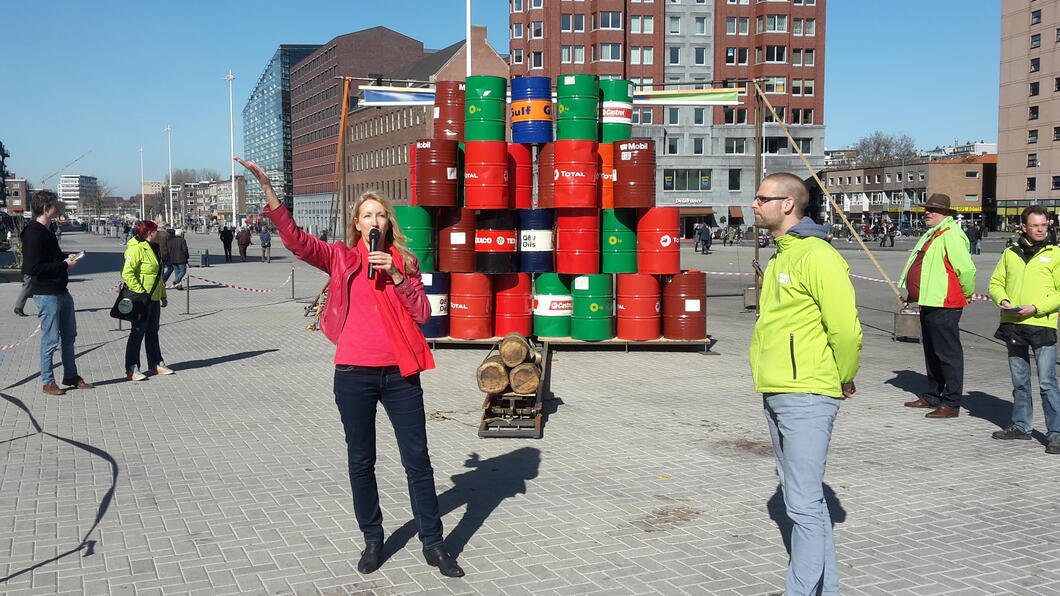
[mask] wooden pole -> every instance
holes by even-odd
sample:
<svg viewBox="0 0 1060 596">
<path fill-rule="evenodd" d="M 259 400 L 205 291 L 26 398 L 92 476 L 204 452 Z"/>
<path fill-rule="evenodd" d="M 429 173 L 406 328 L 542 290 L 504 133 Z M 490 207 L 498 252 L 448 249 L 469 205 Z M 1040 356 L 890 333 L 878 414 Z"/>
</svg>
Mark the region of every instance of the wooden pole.
<svg viewBox="0 0 1060 596">
<path fill-rule="evenodd" d="M 332 220 L 336 222 L 335 228 L 341 225 L 341 237 L 338 229 L 332 230 L 332 237 L 336 239 L 340 237 L 346 240 L 347 214 L 347 198 L 345 190 L 345 147 L 348 106 L 351 83 L 350 78 L 343 78 L 343 85 L 342 102 L 340 106 L 340 119 L 339 138 L 336 153 L 336 179 L 337 188 L 336 203 L 337 217 Z"/>
<path fill-rule="evenodd" d="M 755 149 L 754 182 L 753 193 L 756 193 L 763 177 L 763 128 L 764 112 L 762 104 L 762 96 L 756 93 L 754 114 L 755 120 Z M 762 284 L 762 269 L 759 264 L 760 252 L 760 246 L 759 239 L 760 229 L 755 221 L 753 240 L 754 251 L 755 291 L 755 317 L 760 316 L 760 296 Z M 758 88 L 757 82 L 754 82 L 756 89 Z"/>
</svg>

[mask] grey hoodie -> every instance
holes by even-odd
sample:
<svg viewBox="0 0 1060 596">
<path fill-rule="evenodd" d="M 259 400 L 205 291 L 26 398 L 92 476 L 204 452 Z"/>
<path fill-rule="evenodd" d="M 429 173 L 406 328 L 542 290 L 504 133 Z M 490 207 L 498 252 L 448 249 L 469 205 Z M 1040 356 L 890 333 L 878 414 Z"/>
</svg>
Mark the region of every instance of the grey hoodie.
<svg viewBox="0 0 1060 596">
<path fill-rule="evenodd" d="M 824 226 L 817 224 L 808 216 L 804 216 L 799 222 L 787 231 L 787 234 L 803 237 L 815 237 L 823 239 L 827 239 L 828 233 L 828 229 Z"/>
</svg>

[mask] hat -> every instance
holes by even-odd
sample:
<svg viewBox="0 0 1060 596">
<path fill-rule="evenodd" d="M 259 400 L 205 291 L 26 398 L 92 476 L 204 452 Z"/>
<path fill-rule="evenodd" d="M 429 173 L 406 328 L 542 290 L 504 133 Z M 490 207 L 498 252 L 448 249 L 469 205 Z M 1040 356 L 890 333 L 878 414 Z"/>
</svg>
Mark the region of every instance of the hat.
<svg viewBox="0 0 1060 596">
<path fill-rule="evenodd" d="M 924 204 L 925 210 L 932 209 L 948 213 L 952 213 L 951 204 L 951 200 L 948 195 L 941 193 L 933 193 Z"/>
</svg>

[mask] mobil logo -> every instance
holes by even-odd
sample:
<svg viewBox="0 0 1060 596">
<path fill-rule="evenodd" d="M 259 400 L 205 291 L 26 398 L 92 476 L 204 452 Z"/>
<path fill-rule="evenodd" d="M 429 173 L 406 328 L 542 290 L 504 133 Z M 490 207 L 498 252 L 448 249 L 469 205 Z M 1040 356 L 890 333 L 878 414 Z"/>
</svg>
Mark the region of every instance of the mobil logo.
<svg viewBox="0 0 1060 596">
<path fill-rule="evenodd" d="M 649 144 L 645 142 L 626 142 L 619 144 L 619 151 L 640 151 L 649 149 Z M 629 159 L 629 158 L 623 155 L 623 159 Z"/>
<path fill-rule="evenodd" d="M 416 148 L 421 149 L 429 149 L 432 147 L 432 143 L 429 141 L 417 141 L 416 146 Z"/>
</svg>

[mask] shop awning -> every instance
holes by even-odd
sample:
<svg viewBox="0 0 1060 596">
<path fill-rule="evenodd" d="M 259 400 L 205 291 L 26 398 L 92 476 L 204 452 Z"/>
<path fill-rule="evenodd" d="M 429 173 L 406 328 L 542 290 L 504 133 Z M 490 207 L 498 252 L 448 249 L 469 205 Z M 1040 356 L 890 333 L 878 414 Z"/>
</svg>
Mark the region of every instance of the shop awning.
<svg viewBox="0 0 1060 596">
<path fill-rule="evenodd" d="M 680 215 L 684 216 L 693 215 L 714 215 L 716 211 L 712 208 L 708 207 L 680 207 Z"/>
<path fill-rule="evenodd" d="M 743 213 L 742 208 L 737 206 L 729 206 L 728 209 L 729 217 L 743 218 Z"/>
</svg>

